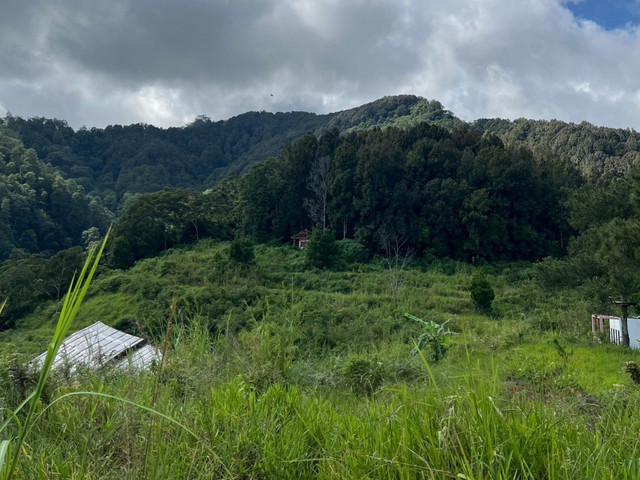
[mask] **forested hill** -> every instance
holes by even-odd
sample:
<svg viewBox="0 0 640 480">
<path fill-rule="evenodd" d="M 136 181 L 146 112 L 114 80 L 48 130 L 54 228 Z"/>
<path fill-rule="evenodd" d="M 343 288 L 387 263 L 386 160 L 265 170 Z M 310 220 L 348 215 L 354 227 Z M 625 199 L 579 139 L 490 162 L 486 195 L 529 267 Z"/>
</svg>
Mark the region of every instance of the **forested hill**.
<svg viewBox="0 0 640 480">
<path fill-rule="evenodd" d="M 471 126 L 481 131 L 490 131 L 499 135 L 504 142 L 510 144 L 521 143 L 543 153 L 564 157 L 577 167 L 585 177 L 593 181 L 598 181 L 620 176 L 632 166 L 640 163 L 640 134 L 632 129 L 618 129 L 598 127 L 586 122 L 578 124 L 553 120 L 549 121 L 520 119 L 513 121 L 498 119 L 478 119 Z"/>
<path fill-rule="evenodd" d="M 27 148 L 33 148 L 41 161 L 57 168 L 65 178 L 73 180 L 113 212 L 119 213 L 132 195 L 157 191 L 167 187 L 204 189 L 231 175 L 244 173 L 253 164 L 280 154 L 285 146 L 309 132 L 319 136 L 334 129 L 340 133 L 392 126 L 406 129 L 425 122 L 451 130 L 469 127 L 438 102 L 411 95 L 389 96 L 350 110 L 323 115 L 303 112 L 276 113 L 250 112 L 222 121 L 213 121 L 203 115 L 184 127 L 164 129 L 144 124 L 73 130 L 64 120 L 39 118 L 25 119 L 9 115 L 0 120 L 0 125 L 14 132 Z M 595 179 L 619 175 L 639 160 L 640 135 L 636 131 L 596 127 L 584 122 L 578 125 L 555 121 L 480 119 L 469 125 L 481 133 L 486 130 L 497 134 L 506 144 L 523 143 L 543 155 L 567 158 L 588 178 Z"/>
<path fill-rule="evenodd" d="M 65 178 L 51 166 L 42 162 L 31 149 L 25 149 L 21 142 L 0 128 L 0 259 L 5 259 L 15 249 L 25 252 L 51 253 L 81 244 L 83 232 L 93 227 L 104 230 L 113 216 L 95 199 L 90 198 L 76 182 Z"/>
<path fill-rule="evenodd" d="M 522 166 L 535 185 L 549 181 L 555 203 L 562 188 L 576 188 L 575 167 L 589 183 L 604 186 L 639 162 L 640 135 L 634 131 L 548 121 L 481 119 L 469 124 L 460 120 L 436 101 L 405 95 L 387 97 L 360 107 L 326 115 L 301 112 L 279 113 L 251 112 L 218 122 L 201 116 L 185 127 L 164 129 L 145 124 L 74 130 L 62 120 L 38 118 L 25 119 L 9 115 L 0 120 L 1 213 L 0 260 L 6 259 L 14 251 L 49 254 L 82 242 L 82 234 L 94 227 L 104 230 L 110 219 L 123 216 L 136 197 L 170 188 L 192 189 L 187 204 L 197 198 L 196 193 L 214 187 L 224 178 L 233 179 L 249 171 L 252 165 L 264 162 L 253 174 L 218 187 L 205 209 L 226 205 L 226 214 L 241 215 L 234 219 L 208 219 L 209 226 L 196 225 L 206 237 L 214 227 L 226 237 L 239 232 L 255 238 L 284 239 L 296 229 L 312 226 L 311 215 L 303 203 L 313 196 L 308 172 L 321 156 L 332 165 L 331 205 L 326 217 L 334 230 L 353 237 L 357 231 L 370 247 L 376 242 L 368 236 L 391 217 L 404 218 L 404 231 L 436 255 L 468 258 L 533 258 L 565 249 L 566 215 L 556 220 L 529 219 L 518 212 L 516 230 L 525 225 L 538 233 L 517 233 L 524 238 L 545 238 L 546 245 L 539 252 L 518 247 L 520 240 L 507 240 L 502 246 L 479 252 L 481 243 L 467 227 L 477 222 L 512 220 L 513 208 L 520 208 L 524 180 L 512 178 L 496 179 L 506 171 L 517 172 Z M 296 150 L 317 142 L 312 154 L 297 155 Z M 262 200 L 252 212 L 251 204 L 264 193 L 277 197 Z M 440 199 L 443 205 L 427 212 L 422 204 L 433 205 Z M 549 211 L 565 208 L 558 203 L 548 205 Z M 486 168 L 498 177 L 486 181 Z M 541 231 L 552 225 L 553 236 Z M 172 195 L 164 195 L 162 201 L 173 201 Z M 485 226 L 490 233 L 500 228 Z M 288 183 L 292 189 L 277 190 Z M 339 165 L 346 158 L 350 165 Z"/>
<path fill-rule="evenodd" d="M 202 116 L 185 127 L 163 129 L 143 124 L 74 130 L 62 120 L 39 118 L 24 119 L 8 115 L 2 121 L 5 127 L 15 132 L 27 148 L 33 148 L 42 161 L 60 169 L 63 174 L 83 186 L 86 192 L 100 197 L 105 206 L 115 212 L 132 194 L 152 192 L 168 187 L 205 189 L 230 174 L 240 174 L 253 164 L 280 153 L 284 146 L 308 132 L 318 135 L 333 129 L 343 132 L 390 125 L 407 127 L 426 121 L 450 128 L 462 123 L 436 101 L 428 101 L 420 97 L 405 95 L 384 98 L 357 108 L 325 115 L 301 112 L 279 113 L 249 112 L 224 121 L 214 121 Z"/>
<path fill-rule="evenodd" d="M 112 219 L 117 219 L 107 253 L 109 267 L 123 269 L 171 248 L 204 239 L 283 243 L 305 227 L 340 238 L 365 257 L 390 250 L 385 245 L 395 239 L 425 259 L 446 258 L 474 262 L 533 260 L 569 254 L 570 263 L 547 263 L 546 283 L 557 284 L 569 274 L 575 284 L 586 278 L 604 278 L 610 264 L 639 266 L 627 260 L 640 252 L 640 215 L 636 200 L 640 188 L 639 135 L 633 130 L 618 130 L 557 122 L 482 119 L 468 125 L 437 103 L 412 96 L 388 97 L 358 108 L 328 115 L 305 113 L 249 113 L 218 123 L 203 117 L 184 127 L 164 129 L 142 124 L 73 131 L 64 121 L 6 116 L 0 126 L 0 273 L 0 298 L 13 298 L 5 314 L 15 320 L 43 300 L 60 296 L 61 270 L 68 273 L 81 262 L 82 250 L 75 246 L 91 243 L 101 236 Z"/>
<path fill-rule="evenodd" d="M 580 185 L 579 175 L 571 165 L 558 159 L 535 156 L 528 147 L 506 146 L 494 133 L 479 134 L 471 129 L 453 131 L 423 123 L 410 129 L 390 128 L 340 134 L 333 131 L 319 137 L 308 134 L 285 148 L 282 154 L 255 165 L 240 179 L 223 182 L 205 193 L 183 190 L 168 190 L 140 196 L 126 207 L 116 226 L 111 259 L 118 268 L 126 268 L 142 258 L 153 256 L 168 248 L 207 237 L 223 240 L 245 237 L 261 242 L 288 242 L 292 235 L 305 228 L 313 228 L 320 233 L 327 226 L 336 236 L 355 240 L 369 252 L 380 252 L 389 239 L 401 239 L 420 256 L 477 260 L 534 260 L 563 253 L 569 231 L 564 205 L 568 191 Z"/>
</svg>

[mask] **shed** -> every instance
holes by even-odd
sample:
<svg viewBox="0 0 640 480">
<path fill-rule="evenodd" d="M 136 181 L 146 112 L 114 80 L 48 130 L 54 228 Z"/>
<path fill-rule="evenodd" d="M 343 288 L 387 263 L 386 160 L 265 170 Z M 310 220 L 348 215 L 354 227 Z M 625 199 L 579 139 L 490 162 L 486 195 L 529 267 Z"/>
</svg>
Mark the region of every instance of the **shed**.
<svg viewBox="0 0 640 480">
<path fill-rule="evenodd" d="M 108 364 L 120 369 L 132 368 L 137 370 L 146 369 L 161 358 L 160 352 L 154 347 L 145 343 L 144 339 L 131 335 L 108 326 L 99 321 L 68 336 L 63 342 L 53 363 L 53 369 L 68 365 L 72 372 L 80 365 L 96 370 Z M 33 364 L 38 368 L 42 366 L 46 357 L 46 351 L 33 360 Z"/>
<path fill-rule="evenodd" d="M 291 237 L 293 242 L 293 246 L 302 249 L 307 245 L 310 240 L 311 236 L 311 230 L 305 229 L 299 232 Z"/>
<path fill-rule="evenodd" d="M 640 349 L 640 318 L 629 317 L 627 320 L 628 331 L 629 335 L 629 346 L 633 349 Z M 621 319 L 617 317 L 609 318 L 610 343 L 615 344 L 622 344 L 622 330 Z"/>
</svg>

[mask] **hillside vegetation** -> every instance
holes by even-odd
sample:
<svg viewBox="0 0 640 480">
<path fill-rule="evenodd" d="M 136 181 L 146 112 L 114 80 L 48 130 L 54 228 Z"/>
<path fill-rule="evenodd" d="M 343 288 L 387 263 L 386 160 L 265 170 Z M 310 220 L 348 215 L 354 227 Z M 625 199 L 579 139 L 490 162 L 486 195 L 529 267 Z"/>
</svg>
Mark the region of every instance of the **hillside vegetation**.
<svg viewBox="0 0 640 480">
<path fill-rule="evenodd" d="M 584 122 L 577 124 L 558 121 L 537 121 L 522 119 L 511 121 L 495 119 L 481 119 L 473 122 L 473 127 L 498 134 L 506 143 L 521 143 L 550 155 L 566 158 L 582 172 L 584 176 L 594 182 L 621 176 L 640 161 L 640 134 L 632 129 L 619 129 L 600 127 Z"/>
<path fill-rule="evenodd" d="M 64 177 L 52 166 L 41 161 L 33 150 L 25 149 L 21 142 L 4 129 L 0 129 L 0 259 L 6 259 L 15 248 L 32 253 L 53 253 L 60 250 L 82 244 L 82 232 L 94 226 L 104 229 L 111 217 L 108 211 L 100 203 L 89 197 L 77 183 Z"/>
<path fill-rule="evenodd" d="M 366 264 L 354 263 L 331 271 L 308 268 L 308 255 L 289 247 L 255 247 L 255 258 L 244 263 L 232 260 L 230 244 L 204 241 L 190 248 L 171 250 L 156 258 L 143 260 L 126 272 L 103 270 L 95 281 L 74 327 L 79 328 L 98 319 L 167 346 L 164 363 L 145 373 L 83 372 L 70 378 L 63 372 L 50 379 L 38 412 L 42 412 L 26 440 L 26 452 L 18 464 L 18 478 L 238 478 L 505 478 L 584 478 L 633 477 L 638 473 L 633 459 L 640 423 L 637 407 L 640 394 L 624 371 L 624 361 L 640 361 L 640 354 L 589 342 L 589 316 L 593 303 L 576 290 L 547 291 L 537 286 L 535 270 L 525 264 L 488 268 L 484 273 L 496 295 L 489 312 L 476 308 L 469 293 L 476 268 L 457 262 L 418 263 L 401 272 L 405 282 L 395 297 L 390 289 L 389 271 L 383 258 Z M 17 329 L 3 333 L 2 405 L 14 409 L 29 389 L 33 378 L 10 355 L 18 349 L 27 359 L 39 352 L 52 330 L 57 308 L 54 303 L 21 321 Z M 446 325 L 458 335 L 438 335 L 403 314 Z M 420 337 L 431 332 L 420 353 L 414 349 Z M 172 421 L 142 409 L 135 404 L 154 408 Z"/>
<path fill-rule="evenodd" d="M 638 222 L 640 218 L 635 199 L 640 179 L 633 165 L 620 177 L 601 177 L 596 184 L 584 178 L 570 161 L 540 148 L 504 143 L 496 134 L 458 125 L 453 131 L 427 123 L 408 128 L 390 126 L 340 133 L 336 129 L 319 136 L 308 134 L 285 147 L 281 154 L 254 165 L 244 176 L 223 181 L 203 192 L 196 189 L 168 189 L 130 197 L 117 220 L 106 258 L 110 268 L 129 268 L 139 260 L 206 238 L 221 242 L 244 238 L 259 242 L 288 242 L 291 236 L 303 228 L 329 229 L 328 238 L 348 238 L 363 259 L 404 249 L 428 261 L 446 258 L 474 263 L 567 257 L 563 260 L 547 259 L 540 267 L 540 279 L 549 287 L 583 285 L 600 304 L 610 296 L 639 294 L 640 286 L 635 279 Z M 66 281 L 82 259 L 77 250 L 54 251 L 75 244 L 97 242 L 110 212 L 100 206 L 100 198 L 84 195 L 84 189 L 72 180 L 65 180 L 59 170 L 39 161 L 33 150 L 24 149 L 20 141 L 4 132 L 5 143 L 16 147 L 3 155 L 6 166 L 20 171 L 9 176 L 15 192 L 31 192 L 29 182 L 45 191 L 25 197 L 21 204 L 10 195 L 2 204 L 10 207 L 23 205 L 8 224 L 14 230 L 5 237 L 5 257 L 10 256 L 0 268 L 0 294 L 11 299 L 0 322 L 0 327 L 11 328 L 17 320 L 48 300 L 60 298 Z M 58 231 L 67 237 L 51 244 L 51 222 L 45 221 L 47 212 L 54 212 L 62 224 Z M 29 157 L 34 167 L 15 163 Z M 59 191 L 60 187 L 76 189 L 69 194 Z M 379 105 L 396 105 L 389 98 Z M 359 117 L 349 123 L 361 124 Z M 399 108 L 397 118 L 405 118 Z"/>
<path fill-rule="evenodd" d="M 323 115 L 301 112 L 276 113 L 250 112 L 225 120 L 214 121 L 203 115 L 184 127 L 164 129 L 145 124 L 109 126 L 103 129 L 93 128 L 71 129 L 64 120 L 35 117 L 28 119 L 7 115 L 0 124 L 14 132 L 27 148 L 33 148 L 42 161 L 59 169 L 65 178 L 73 180 L 88 193 L 100 198 L 104 206 L 117 213 L 132 195 L 151 192 L 167 187 L 204 189 L 231 175 L 243 174 L 250 166 L 271 156 L 279 156 L 286 145 L 309 133 L 320 136 L 335 129 L 339 134 L 379 127 L 410 128 L 424 122 L 451 130 L 470 128 L 480 132 L 488 131 L 498 134 L 506 144 L 526 144 L 529 148 L 540 149 L 542 154 L 568 160 L 584 174 L 593 180 L 620 174 L 637 162 L 639 135 L 631 130 L 601 128 L 585 123 L 579 125 L 556 121 L 481 119 L 467 125 L 436 101 L 410 95 L 400 95 L 381 99 L 349 110 Z"/>
<path fill-rule="evenodd" d="M 214 121 L 203 115 L 184 127 L 163 129 L 144 124 L 73 130 L 64 120 L 39 118 L 24 119 L 8 115 L 0 123 L 16 133 L 27 148 L 33 148 L 39 158 L 57 168 L 68 178 L 83 186 L 87 192 L 100 197 L 105 206 L 115 212 L 132 194 L 152 192 L 167 187 L 195 188 L 200 189 L 212 186 L 227 175 L 243 173 L 250 165 L 281 153 L 284 146 L 311 131 L 318 135 L 334 129 L 343 132 L 390 125 L 407 127 L 425 121 L 450 127 L 462 123 L 438 103 L 413 96 L 407 95 L 387 98 L 350 110 L 324 115 L 301 112 L 278 113 L 250 112 L 222 121 Z"/>
</svg>

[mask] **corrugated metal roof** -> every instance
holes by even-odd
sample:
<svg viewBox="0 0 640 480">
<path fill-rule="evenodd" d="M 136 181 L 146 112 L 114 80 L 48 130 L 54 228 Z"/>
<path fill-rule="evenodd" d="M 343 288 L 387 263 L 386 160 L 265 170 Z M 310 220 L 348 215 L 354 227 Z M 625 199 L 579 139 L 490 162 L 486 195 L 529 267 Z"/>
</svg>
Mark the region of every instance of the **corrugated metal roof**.
<svg viewBox="0 0 640 480">
<path fill-rule="evenodd" d="M 114 368 L 120 370 L 143 370 L 151 368 L 152 365 L 159 362 L 162 356 L 160 351 L 152 345 L 145 345 L 140 348 L 127 354 L 126 357 L 116 363 Z"/>
<path fill-rule="evenodd" d="M 53 368 L 69 365 L 73 371 L 79 365 L 84 365 L 92 369 L 97 369 L 145 342 L 144 339 L 119 331 L 100 322 L 96 322 L 90 326 L 76 332 L 69 336 L 62 344 L 57 356 L 54 361 Z M 46 352 L 33 359 L 33 363 L 39 367 L 43 364 L 46 356 Z M 144 355 L 139 358 L 141 364 L 147 354 L 146 350 Z"/>
</svg>

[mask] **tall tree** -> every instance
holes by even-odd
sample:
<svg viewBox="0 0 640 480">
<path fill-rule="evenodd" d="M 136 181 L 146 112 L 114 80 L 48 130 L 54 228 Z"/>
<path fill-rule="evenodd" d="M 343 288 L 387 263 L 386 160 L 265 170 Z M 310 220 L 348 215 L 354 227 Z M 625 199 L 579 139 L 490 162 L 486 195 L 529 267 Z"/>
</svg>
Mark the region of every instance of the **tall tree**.
<svg viewBox="0 0 640 480">
<path fill-rule="evenodd" d="M 352 134 L 345 137 L 342 142 L 336 149 L 333 163 L 334 167 L 334 171 L 330 185 L 329 191 L 330 197 L 329 208 L 328 206 L 330 220 L 333 230 L 340 233 L 343 239 L 347 237 L 354 227 L 357 214 L 354 201 L 355 188 L 354 177 L 354 173 L 357 163 L 358 135 Z"/>
<path fill-rule="evenodd" d="M 314 225 L 321 228 L 323 232 L 326 230 L 329 199 L 329 189 L 332 181 L 333 171 L 331 157 L 327 154 L 317 159 L 312 166 L 307 182 L 307 187 L 313 196 L 304 198 L 304 205 Z"/>
</svg>

